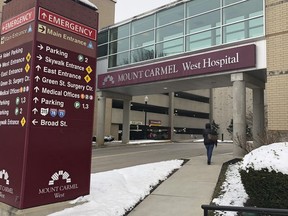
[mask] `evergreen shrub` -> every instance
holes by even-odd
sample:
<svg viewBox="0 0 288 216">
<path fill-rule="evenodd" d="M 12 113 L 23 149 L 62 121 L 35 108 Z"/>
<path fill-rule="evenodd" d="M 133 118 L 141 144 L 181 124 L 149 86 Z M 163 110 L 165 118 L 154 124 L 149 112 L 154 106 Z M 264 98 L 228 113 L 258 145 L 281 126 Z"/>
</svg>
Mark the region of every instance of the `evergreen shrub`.
<svg viewBox="0 0 288 216">
<path fill-rule="evenodd" d="M 263 169 L 259 171 L 249 168 L 247 171 L 243 170 L 240 171 L 241 179 L 244 186 L 245 190 L 249 197 L 249 206 L 253 206 L 265 208 L 273 208 L 288 209 L 288 175 L 279 172 L 271 171 L 269 173 L 268 169 Z"/>
</svg>

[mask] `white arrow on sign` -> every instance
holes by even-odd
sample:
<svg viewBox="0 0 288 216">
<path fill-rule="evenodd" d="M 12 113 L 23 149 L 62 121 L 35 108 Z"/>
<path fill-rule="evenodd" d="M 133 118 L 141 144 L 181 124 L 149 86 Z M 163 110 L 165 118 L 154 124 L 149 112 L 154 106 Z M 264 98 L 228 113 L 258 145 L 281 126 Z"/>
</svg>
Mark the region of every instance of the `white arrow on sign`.
<svg viewBox="0 0 288 216">
<path fill-rule="evenodd" d="M 38 76 L 35 77 L 36 82 L 38 82 L 40 79 L 40 77 Z"/>
<path fill-rule="evenodd" d="M 38 86 L 34 87 L 34 89 L 36 93 L 40 90 Z"/>
<path fill-rule="evenodd" d="M 42 50 L 44 48 L 42 44 L 39 44 L 38 46 L 39 50 Z"/>
<path fill-rule="evenodd" d="M 39 65 L 36 66 L 37 71 L 41 70 L 41 66 Z"/>
<path fill-rule="evenodd" d="M 43 58 L 42 55 L 39 54 L 37 57 L 40 62 Z"/>
<path fill-rule="evenodd" d="M 33 98 L 34 103 L 36 103 L 40 100 L 36 97 Z"/>
<path fill-rule="evenodd" d="M 38 122 L 35 118 L 32 122 L 34 126 L 35 125 L 39 123 Z"/>
<path fill-rule="evenodd" d="M 35 114 L 39 111 L 37 110 L 39 109 L 35 108 L 32 110 L 33 114 Z"/>
<path fill-rule="evenodd" d="M 47 17 L 47 14 L 44 12 L 41 14 L 44 19 Z"/>
</svg>

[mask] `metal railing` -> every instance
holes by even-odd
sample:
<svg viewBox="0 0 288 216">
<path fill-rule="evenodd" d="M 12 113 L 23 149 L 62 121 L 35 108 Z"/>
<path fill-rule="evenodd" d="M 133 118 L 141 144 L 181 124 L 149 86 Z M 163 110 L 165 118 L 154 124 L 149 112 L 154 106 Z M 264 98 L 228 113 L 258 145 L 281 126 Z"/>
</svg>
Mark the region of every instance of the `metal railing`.
<svg viewBox="0 0 288 216">
<path fill-rule="evenodd" d="M 285 216 L 287 215 L 288 216 L 288 209 L 280 209 L 266 208 L 248 207 L 244 207 L 228 206 L 224 206 L 206 205 L 202 205 L 201 207 L 204 211 L 204 216 L 208 216 L 208 214 L 209 210 L 224 211 L 243 212 L 247 213 L 268 214 L 278 215 Z"/>
</svg>

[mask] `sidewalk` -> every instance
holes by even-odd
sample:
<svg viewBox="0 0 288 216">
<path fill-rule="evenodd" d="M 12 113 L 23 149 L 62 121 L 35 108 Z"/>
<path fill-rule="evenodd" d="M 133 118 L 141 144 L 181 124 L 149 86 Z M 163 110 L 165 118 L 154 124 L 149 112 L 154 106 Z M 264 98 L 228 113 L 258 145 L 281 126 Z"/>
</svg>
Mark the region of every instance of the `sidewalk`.
<svg viewBox="0 0 288 216">
<path fill-rule="evenodd" d="M 206 156 L 202 156 L 194 157 L 168 179 L 161 184 L 158 188 L 136 207 L 128 216 L 203 216 L 203 211 L 201 208 L 201 204 L 209 204 L 215 188 L 221 168 L 223 163 L 232 159 L 232 154 L 221 154 L 219 155 L 213 155 L 212 163 L 209 167 L 206 162 Z"/>
</svg>

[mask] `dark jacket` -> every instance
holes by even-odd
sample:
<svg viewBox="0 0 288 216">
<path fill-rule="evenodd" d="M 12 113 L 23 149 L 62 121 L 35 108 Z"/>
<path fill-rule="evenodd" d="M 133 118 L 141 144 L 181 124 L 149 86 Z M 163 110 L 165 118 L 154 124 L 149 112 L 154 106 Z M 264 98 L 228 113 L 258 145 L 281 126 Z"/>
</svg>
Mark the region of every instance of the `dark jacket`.
<svg viewBox="0 0 288 216">
<path fill-rule="evenodd" d="M 204 144 L 207 145 L 211 145 L 215 144 L 217 147 L 217 142 L 218 141 L 214 142 L 208 139 L 208 134 L 212 134 L 217 135 L 217 132 L 216 132 L 211 129 L 211 125 L 212 124 L 208 123 L 205 125 L 205 129 L 203 131 Z"/>
</svg>

